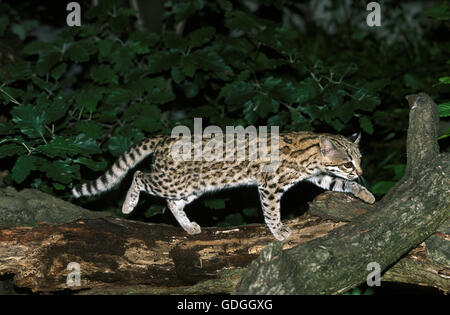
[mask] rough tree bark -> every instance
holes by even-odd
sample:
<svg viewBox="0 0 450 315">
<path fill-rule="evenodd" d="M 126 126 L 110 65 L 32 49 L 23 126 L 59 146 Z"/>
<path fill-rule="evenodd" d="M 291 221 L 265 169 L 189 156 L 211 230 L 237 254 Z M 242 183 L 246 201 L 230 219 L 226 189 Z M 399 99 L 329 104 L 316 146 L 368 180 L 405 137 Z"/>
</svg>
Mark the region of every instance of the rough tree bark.
<svg viewBox="0 0 450 315">
<path fill-rule="evenodd" d="M 259 257 L 251 263 L 246 274 L 234 292 L 244 294 L 300 294 L 339 293 L 347 290 L 366 280 L 368 263 L 375 262 L 384 270 L 431 235 L 448 219 L 450 212 L 450 154 L 440 154 L 437 142 L 437 134 L 439 118 L 436 104 L 424 93 L 407 97 L 410 108 L 410 115 L 407 144 L 407 164 L 404 176 L 372 210 L 358 217 L 348 224 L 332 231 L 326 236 L 283 251 L 280 244 L 274 243 L 265 248 Z"/>
<path fill-rule="evenodd" d="M 408 133 L 408 163 L 405 177 L 377 205 L 368 205 L 345 194 L 329 192 L 320 195 L 310 205 L 307 215 L 285 222 L 295 231 L 288 243 L 275 242 L 265 225 L 256 224 L 233 228 L 203 228 L 200 235 L 188 236 L 180 228 L 159 224 L 150 224 L 109 217 L 85 210 L 34 190 L 15 191 L 11 188 L 0 190 L 0 244 L 0 275 L 13 281 L 16 287 L 29 289 L 34 292 L 52 292 L 69 289 L 81 294 L 104 293 L 179 293 L 195 294 L 212 293 L 318 293 L 339 293 L 364 282 L 368 273 L 367 264 L 374 261 L 384 270 L 389 267 L 382 280 L 396 281 L 433 286 L 447 292 L 450 288 L 450 232 L 449 155 L 439 154 L 436 142 L 436 125 L 438 120 L 436 106 L 428 96 L 422 94 L 408 97 L 411 108 L 410 126 Z M 81 286 L 67 287 L 66 278 L 72 271 L 66 268 L 70 262 L 80 263 Z M 38 224 L 42 220 L 48 224 Z"/>
</svg>

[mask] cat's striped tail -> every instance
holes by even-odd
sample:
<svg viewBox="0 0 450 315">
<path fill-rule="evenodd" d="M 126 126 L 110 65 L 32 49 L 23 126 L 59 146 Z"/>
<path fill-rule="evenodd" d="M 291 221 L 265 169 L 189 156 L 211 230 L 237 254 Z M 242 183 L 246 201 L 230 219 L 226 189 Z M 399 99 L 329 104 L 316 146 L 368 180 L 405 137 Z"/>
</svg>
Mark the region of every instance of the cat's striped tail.
<svg viewBox="0 0 450 315">
<path fill-rule="evenodd" d="M 129 170 L 153 152 L 161 137 L 155 137 L 157 138 L 146 139 L 131 147 L 118 158 L 114 163 L 103 175 L 96 179 L 76 186 L 72 189 L 72 193 L 75 198 L 78 198 L 82 196 L 89 196 L 96 195 L 111 189 L 122 180 Z"/>
</svg>

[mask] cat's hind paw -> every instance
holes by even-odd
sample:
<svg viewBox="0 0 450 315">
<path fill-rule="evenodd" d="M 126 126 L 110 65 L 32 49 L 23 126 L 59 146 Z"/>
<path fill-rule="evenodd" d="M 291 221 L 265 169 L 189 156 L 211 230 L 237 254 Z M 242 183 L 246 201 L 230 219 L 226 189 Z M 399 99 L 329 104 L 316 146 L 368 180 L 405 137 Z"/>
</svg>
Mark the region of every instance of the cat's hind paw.
<svg viewBox="0 0 450 315">
<path fill-rule="evenodd" d="M 289 238 L 289 237 L 292 233 L 292 231 L 289 227 L 285 226 L 280 227 L 282 228 L 272 231 L 272 233 L 277 240 L 279 241 L 283 241 Z"/>
</svg>

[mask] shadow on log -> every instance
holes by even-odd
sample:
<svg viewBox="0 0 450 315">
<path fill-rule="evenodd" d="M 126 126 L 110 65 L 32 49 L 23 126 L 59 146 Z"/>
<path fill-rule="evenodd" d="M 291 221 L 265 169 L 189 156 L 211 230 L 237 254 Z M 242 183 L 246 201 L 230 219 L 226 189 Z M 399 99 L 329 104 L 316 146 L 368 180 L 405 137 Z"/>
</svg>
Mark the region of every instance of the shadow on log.
<svg viewBox="0 0 450 315">
<path fill-rule="evenodd" d="M 255 224 L 231 228 L 203 228 L 201 234 L 189 236 L 180 228 L 166 225 L 137 222 L 95 214 L 37 191 L 25 190 L 19 193 L 10 188 L 0 190 L 0 200 L 18 201 L 12 210 L 11 203 L 0 202 L 0 214 L 14 212 L 30 216 L 51 207 L 53 213 L 68 212 L 68 216 L 53 215 L 50 224 L 38 224 L 40 217 L 34 220 L 9 218 L 11 225 L 0 230 L 0 275 L 11 279 L 16 287 L 38 292 L 55 292 L 67 290 L 82 294 L 119 294 L 142 293 L 196 294 L 217 293 L 262 294 L 295 294 L 340 293 L 365 282 L 368 274 L 367 263 L 376 262 L 385 273 L 382 280 L 395 281 L 432 286 L 447 292 L 450 288 L 450 233 L 449 154 L 439 154 L 436 140 L 437 108 L 425 93 L 408 97 L 411 110 L 408 134 L 408 162 L 405 177 L 380 201 L 373 205 L 368 205 L 345 194 L 328 192 L 318 196 L 304 216 L 284 222 L 294 231 L 288 242 L 276 242 L 264 224 Z M 71 262 L 79 264 L 80 285 L 69 286 L 67 280 L 73 280 L 74 270 L 66 269 Z"/>
</svg>

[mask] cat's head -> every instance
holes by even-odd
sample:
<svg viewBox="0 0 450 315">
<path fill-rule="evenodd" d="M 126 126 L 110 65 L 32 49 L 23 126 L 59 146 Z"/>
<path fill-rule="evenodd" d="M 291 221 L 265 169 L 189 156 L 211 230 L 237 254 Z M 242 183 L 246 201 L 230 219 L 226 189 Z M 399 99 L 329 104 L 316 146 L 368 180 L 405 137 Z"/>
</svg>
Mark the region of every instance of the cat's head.
<svg viewBox="0 0 450 315">
<path fill-rule="evenodd" d="M 358 145 L 361 137 L 361 133 L 355 134 L 348 138 L 340 135 L 333 135 L 325 134 L 320 136 L 320 151 L 322 158 L 322 165 L 323 171 L 342 178 L 353 180 L 362 175 L 361 162 L 361 156 Z"/>
</svg>

